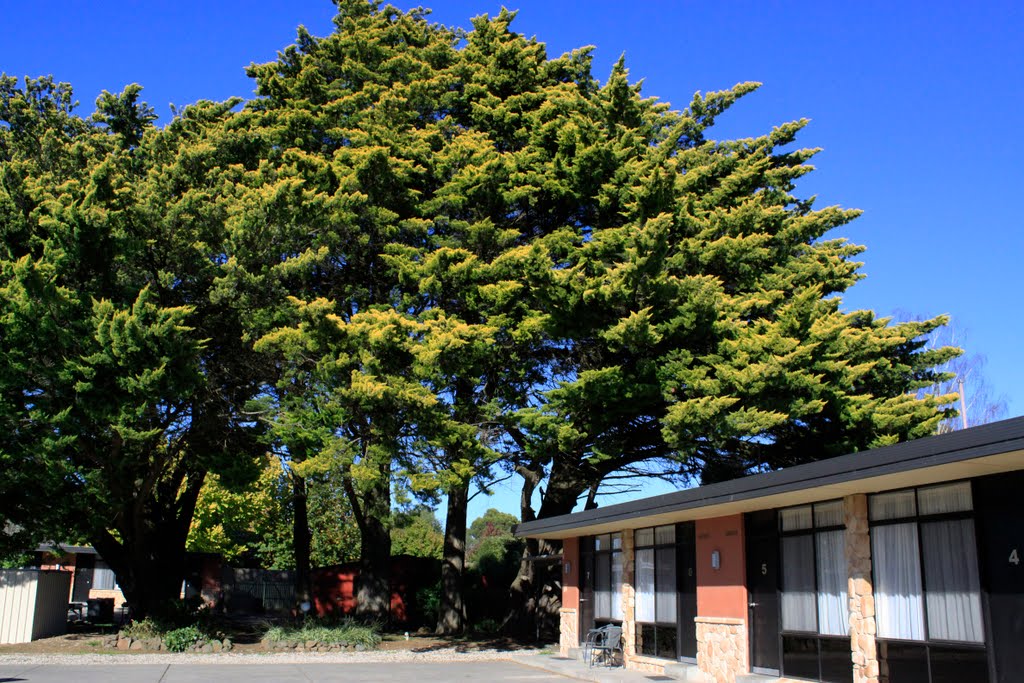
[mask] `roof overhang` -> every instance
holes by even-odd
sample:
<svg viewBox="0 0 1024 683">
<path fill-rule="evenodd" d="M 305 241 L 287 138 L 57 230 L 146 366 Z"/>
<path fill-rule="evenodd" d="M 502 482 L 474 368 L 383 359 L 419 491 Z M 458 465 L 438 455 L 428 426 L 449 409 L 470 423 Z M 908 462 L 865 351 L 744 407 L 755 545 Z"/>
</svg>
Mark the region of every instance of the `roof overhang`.
<svg viewBox="0 0 1024 683">
<path fill-rule="evenodd" d="M 801 504 L 853 495 L 976 477 L 1024 469 L 1024 417 L 848 455 L 711 485 L 694 488 L 597 509 L 518 524 L 516 536 L 552 539 L 562 539 L 729 515 Z"/>
</svg>

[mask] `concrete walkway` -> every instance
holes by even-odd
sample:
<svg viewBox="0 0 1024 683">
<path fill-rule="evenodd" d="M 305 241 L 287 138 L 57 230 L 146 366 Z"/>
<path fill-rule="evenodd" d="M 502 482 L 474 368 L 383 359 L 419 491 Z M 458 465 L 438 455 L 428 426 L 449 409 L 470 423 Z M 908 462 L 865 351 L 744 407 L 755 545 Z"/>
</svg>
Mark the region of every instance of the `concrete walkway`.
<svg viewBox="0 0 1024 683">
<path fill-rule="evenodd" d="M 198 683 L 210 681 L 217 683 L 332 683 L 413 681 L 417 683 L 439 683 L 445 681 L 485 681 L 489 683 L 564 683 L 570 679 L 607 683 L 640 683 L 666 679 L 620 669 L 589 669 L 581 662 L 548 655 L 513 655 L 510 659 L 472 662 L 306 663 L 205 663 L 135 664 L 112 658 L 110 664 L 0 664 L 0 683 Z"/>
</svg>

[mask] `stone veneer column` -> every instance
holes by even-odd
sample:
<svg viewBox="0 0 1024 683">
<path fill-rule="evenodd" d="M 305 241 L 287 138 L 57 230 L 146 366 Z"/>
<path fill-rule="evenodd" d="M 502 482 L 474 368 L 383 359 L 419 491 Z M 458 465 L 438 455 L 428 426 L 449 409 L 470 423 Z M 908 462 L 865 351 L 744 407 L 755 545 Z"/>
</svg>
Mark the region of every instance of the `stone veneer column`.
<svg viewBox="0 0 1024 683">
<path fill-rule="evenodd" d="M 578 632 L 578 619 L 577 610 L 572 608 L 562 608 L 559 610 L 560 620 L 560 629 L 559 648 L 560 656 L 565 657 L 569 657 L 572 651 L 580 647 Z"/>
<path fill-rule="evenodd" d="M 634 578 L 635 573 L 634 530 L 622 530 L 622 578 L 621 593 L 623 618 L 622 623 L 622 629 L 624 664 L 628 663 L 630 659 L 636 655 L 635 610 L 635 601 Z"/>
<path fill-rule="evenodd" d="M 738 675 L 748 673 L 748 644 L 746 620 L 736 618 L 718 617 L 696 617 L 697 658 L 699 670 L 716 683 L 734 683 Z"/>
<path fill-rule="evenodd" d="M 875 612 L 872 581 L 872 569 L 870 535 L 868 519 L 867 497 L 863 494 L 844 497 L 845 545 L 848 572 L 849 626 L 854 683 L 879 683 L 879 663 L 877 658 Z"/>
</svg>

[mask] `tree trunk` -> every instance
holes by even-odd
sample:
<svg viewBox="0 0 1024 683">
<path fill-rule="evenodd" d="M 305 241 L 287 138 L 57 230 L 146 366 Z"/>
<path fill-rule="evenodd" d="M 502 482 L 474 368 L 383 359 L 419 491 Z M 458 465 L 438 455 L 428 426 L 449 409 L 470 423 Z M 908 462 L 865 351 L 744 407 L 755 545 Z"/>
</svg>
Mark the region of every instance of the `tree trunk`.
<svg viewBox="0 0 1024 683">
<path fill-rule="evenodd" d="M 141 508 L 147 515 L 142 519 L 123 514 L 117 528 L 120 540 L 104 529 L 90 534 L 90 541 L 99 554 L 111 567 L 130 607 L 133 619 L 142 619 L 148 616 L 161 616 L 172 612 L 180 596 L 186 568 L 186 542 L 204 474 L 193 474 L 187 478 L 178 495 L 170 502 L 158 496 Z"/>
<path fill-rule="evenodd" d="M 528 538 L 518 573 L 510 588 L 510 608 L 503 625 L 504 630 L 511 635 L 541 639 L 557 635 L 559 627 L 559 609 L 561 605 L 561 562 L 532 562 L 529 557 L 556 554 L 562 550 L 559 542 Z M 539 515 L 535 515 L 530 502 L 534 491 L 541 479 L 542 471 L 520 471 L 524 478 L 521 506 L 522 521 L 551 517 L 571 512 L 579 495 L 587 489 L 587 484 L 580 481 L 578 475 L 574 476 L 556 463 L 548 481 L 548 488 L 543 498 Z"/>
<path fill-rule="evenodd" d="M 311 584 L 311 537 L 308 516 L 308 500 L 305 479 L 292 471 L 291 475 L 293 487 L 293 546 L 295 561 L 295 584 L 297 601 L 301 604 L 310 602 L 312 597 Z"/>
<path fill-rule="evenodd" d="M 344 485 L 361 533 L 360 550 L 360 570 L 355 582 L 356 615 L 361 618 L 385 626 L 390 620 L 391 589 L 390 585 L 391 563 L 391 541 L 389 525 L 390 511 L 390 462 L 381 466 L 381 477 L 375 482 L 363 484 L 363 491 L 361 495 L 355 490 L 352 480 L 346 477 Z"/>
<path fill-rule="evenodd" d="M 468 481 L 463 481 L 448 491 L 448 498 L 446 524 L 442 566 L 440 602 L 436 635 L 455 635 L 464 633 L 466 629 L 466 610 L 464 599 L 465 542 L 467 529 Z"/>
</svg>

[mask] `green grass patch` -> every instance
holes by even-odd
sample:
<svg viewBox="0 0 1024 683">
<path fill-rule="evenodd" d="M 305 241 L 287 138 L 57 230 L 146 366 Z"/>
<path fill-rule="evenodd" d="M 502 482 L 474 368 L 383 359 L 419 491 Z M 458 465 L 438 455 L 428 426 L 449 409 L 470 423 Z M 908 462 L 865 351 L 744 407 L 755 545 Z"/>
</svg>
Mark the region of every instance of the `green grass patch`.
<svg viewBox="0 0 1024 683">
<path fill-rule="evenodd" d="M 325 644 L 362 646 L 368 649 L 376 648 L 381 643 L 381 636 L 377 629 L 346 619 L 336 623 L 328 623 L 308 618 L 301 626 L 273 626 L 266 631 L 265 638 L 272 642 L 299 643 L 314 641 Z"/>
</svg>

